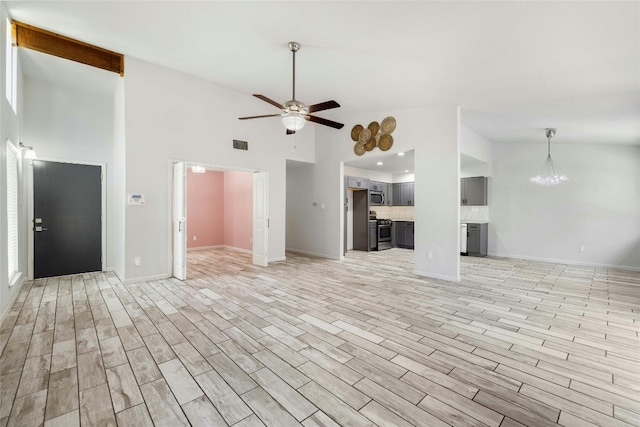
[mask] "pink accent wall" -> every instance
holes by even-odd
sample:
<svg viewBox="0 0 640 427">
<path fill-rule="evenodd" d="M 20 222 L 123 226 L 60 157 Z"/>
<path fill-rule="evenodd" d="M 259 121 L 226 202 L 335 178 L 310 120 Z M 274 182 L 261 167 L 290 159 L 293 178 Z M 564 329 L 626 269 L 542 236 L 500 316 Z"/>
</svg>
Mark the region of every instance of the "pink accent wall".
<svg viewBox="0 0 640 427">
<path fill-rule="evenodd" d="M 194 173 L 188 167 L 187 176 L 187 248 L 223 245 L 225 239 L 224 222 L 224 172 L 208 171 L 202 174 Z M 194 236 L 198 237 L 196 241 L 192 240 Z"/>
<path fill-rule="evenodd" d="M 253 235 L 253 174 L 249 172 L 232 171 L 220 172 L 208 170 L 203 174 L 194 173 L 188 167 L 187 176 L 187 248 L 193 248 L 224 245 L 251 251 L 253 247 L 251 240 Z M 194 242 L 193 236 L 198 237 Z"/>
<path fill-rule="evenodd" d="M 249 172 L 231 171 L 225 171 L 224 176 L 224 244 L 228 246 L 249 250 L 253 250 L 253 245 L 251 240 L 253 235 L 253 174 Z"/>
</svg>

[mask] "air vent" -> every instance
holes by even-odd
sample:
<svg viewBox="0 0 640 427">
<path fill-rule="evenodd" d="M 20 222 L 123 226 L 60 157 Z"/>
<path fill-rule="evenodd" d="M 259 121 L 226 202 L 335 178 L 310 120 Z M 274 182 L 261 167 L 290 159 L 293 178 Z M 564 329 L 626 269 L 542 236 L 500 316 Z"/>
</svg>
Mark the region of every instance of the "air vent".
<svg viewBox="0 0 640 427">
<path fill-rule="evenodd" d="M 247 141 L 237 140 L 234 139 L 233 142 L 233 148 L 235 149 L 244 150 L 248 150 L 248 143 Z"/>
</svg>

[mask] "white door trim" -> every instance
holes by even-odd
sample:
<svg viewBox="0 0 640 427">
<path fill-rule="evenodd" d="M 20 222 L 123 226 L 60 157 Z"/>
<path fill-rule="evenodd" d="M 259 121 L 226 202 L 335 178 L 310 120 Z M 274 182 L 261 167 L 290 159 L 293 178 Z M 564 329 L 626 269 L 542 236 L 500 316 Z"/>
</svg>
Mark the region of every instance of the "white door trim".
<svg viewBox="0 0 640 427">
<path fill-rule="evenodd" d="M 269 172 L 260 170 L 236 167 L 206 164 L 198 162 L 175 159 L 168 159 L 168 168 L 169 200 L 172 200 L 174 195 L 173 186 L 173 164 L 181 162 L 185 162 L 186 168 L 194 166 L 203 166 L 208 169 L 222 172 L 231 171 L 235 171 L 253 173 L 265 173 L 268 181 Z M 168 271 L 171 272 L 169 276 L 173 276 L 173 261 L 174 257 L 173 236 L 173 204 L 172 201 L 169 205 L 169 220 L 167 224 L 167 233 L 169 237 L 168 254 Z M 253 240 L 255 243 L 255 228 L 254 226 L 253 235 Z M 256 196 L 255 191 L 255 184 L 253 189 L 254 195 L 254 201 Z M 265 188 L 266 193 L 268 198 L 268 188 Z M 185 190 L 185 207 L 186 205 L 186 191 Z M 185 260 L 186 258 L 186 244 L 185 246 Z M 268 240 L 266 243 L 268 249 Z M 187 181 L 187 189 L 188 187 L 188 179 Z"/>
</svg>

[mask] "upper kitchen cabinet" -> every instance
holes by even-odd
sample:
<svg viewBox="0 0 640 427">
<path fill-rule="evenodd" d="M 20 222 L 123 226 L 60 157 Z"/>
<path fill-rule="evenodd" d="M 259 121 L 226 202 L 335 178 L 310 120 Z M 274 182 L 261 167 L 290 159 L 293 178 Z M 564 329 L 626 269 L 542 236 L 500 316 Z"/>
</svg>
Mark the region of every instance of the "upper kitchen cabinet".
<svg viewBox="0 0 640 427">
<path fill-rule="evenodd" d="M 461 206 L 478 206 L 487 205 L 487 177 L 471 177 L 469 178 L 461 178 Z"/>
<path fill-rule="evenodd" d="M 392 192 L 393 194 L 393 206 L 415 206 L 414 191 L 414 182 L 407 182 L 405 183 L 394 183 Z"/>
<path fill-rule="evenodd" d="M 369 181 L 369 188 L 371 191 L 384 192 L 385 188 L 384 189 L 385 184 L 381 182 L 375 181 Z"/>
<path fill-rule="evenodd" d="M 352 177 L 348 177 L 348 187 L 350 188 L 354 188 L 369 189 L 370 183 L 369 184 L 369 179 L 365 178 Z"/>
</svg>

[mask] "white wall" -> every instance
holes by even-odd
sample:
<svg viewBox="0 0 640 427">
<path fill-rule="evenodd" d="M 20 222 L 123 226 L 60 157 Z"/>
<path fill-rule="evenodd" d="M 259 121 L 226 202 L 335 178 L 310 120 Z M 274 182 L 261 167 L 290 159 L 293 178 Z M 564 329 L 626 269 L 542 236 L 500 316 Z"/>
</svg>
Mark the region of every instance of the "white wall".
<svg viewBox="0 0 640 427">
<path fill-rule="evenodd" d="M 21 282 L 9 287 L 8 273 L 7 232 L 6 194 L 7 190 L 6 169 L 6 140 L 11 140 L 16 147 L 22 139 L 20 122 L 22 102 L 22 78 L 18 79 L 18 114 L 14 113 L 6 97 L 5 77 L 6 62 L 5 39 L 7 14 L 4 3 L 0 3 L 0 53 L 0 206 L 3 206 L 0 210 L 0 322 L 8 315 L 12 304 L 19 294 L 21 287 Z M 20 230 L 19 237 L 20 250 L 19 265 L 20 270 L 26 277 L 27 269 L 26 230 L 27 226 L 26 216 L 27 208 L 24 198 L 24 180 L 20 171 L 19 188 L 22 192 L 19 196 L 23 201 L 20 206 L 19 223 Z M 18 75 L 21 76 L 21 69 L 19 65 Z"/>
<path fill-rule="evenodd" d="M 34 146 L 39 159 L 66 162 L 97 163 L 106 165 L 106 233 L 106 268 L 114 268 L 122 248 L 119 235 L 121 231 L 122 216 L 118 214 L 117 207 L 122 195 L 122 158 L 118 164 L 114 160 L 114 148 L 115 100 L 114 95 L 105 91 L 90 92 L 24 76 L 24 127 L 23 136 L 25 144 Z M 32 176 L 32 168 L 28 168 L 27 173 Z M 121 79 L 113 72 L 113 79 Z"/>
<path fill-rule="evenodd" d="M 170 160 L 181 160 L 234 169 L 262 170 L 269 173 L 269 260 L 284 259 L 285 245 L 285 167 L 287 157 L 309 158 L 309 149 L 300 148 L 305 144 L 313 144 L 314 129 L 311 125 L 296 133 L 297 152 L 291 153 L 292 144 L 278 120 L 255 120 L 239 121 L 238 117 L 259 113 L 264 106 L 255 98 L 226 89 L 201 79 L 129 57 L 126 64 L 125 84 L 126 170 L 126 193 L 145 194 L 146 206 L 125 206 L 126 226 L 124 272 L 127 281 L 171 275 L 170 201 L 171 197 Z M 235 150 L 231 147 L 233 138 L 249 141 L 249 151 Z M 141 256 L 141 266 L 135 267 L 133 261 L 136 256 Z"/>
<path fill-rule="evenodd" d="M 397 121 L 397 127 L 393 135 L 395 143 L 389 154 L 415 149 L 415 174 L 416 206 L 415 269 L 419 274 L 459 281 L 459 258 L 458 254 L 459 216 L 458 207 L 459 203 L 458 112 L 457 108 L 441 108 L 352 114 L 341 117 L 346 126 L 340 131 L 319 126 L 316 130 L 316 163 L 305 168 L 298 176 L 307 180 L 304 197 L 290 202 L 288 212 L 306 213 L 313 226 L 304 230 L 304 236 L 298 237 L 296 249 L 336 259 L 341 259 L 343 236 L 343 169 L 342 162 L 356 160 L 348 134 L 353 124 L 371 121 L 371 117 L 382 117 L 393 115 Z M 326 210 L 308 208 L 311 201 L 326 204 Z M 427 252 L 432 252 L 433 258 L 427 258 Z"/>
<path fill-rule="evenodd" d="M 492 159 L 492 142 L 464 125 L 460 125 L 460 152 L 466 155 L 474 158 L 482 162 L 490 163 Z"/>
<path fill-rule="evenodd" d="M 465 126 L 461 125 L 460 130 L 460 176 L 465 177 L 486 176 L 488 177 L 492 175 L 491 163 L 492 159 L 492 142 L 474 131 Z"/>
<path fill-rule="evenodd" d="M 537 173 L 546 157 L 546 144 L 493 143 L 493 165 L 491 215 L 489 227 L 489 253 L 493 255 L 640 269 L 640 146 L 570 144 L 552 143 L 552 156 L 561 172 L 569 177 L 569 181 L 562 185 L 547 187 L 530 184 L 528 179 Z M 579 252 L 579 245 L 586 245 L 586 253 Z"/>
<path fill-rule="evenodd" d="M 125 204 L 126 196 L 125 192 L 126 180 L 126 146 L 125 123 L 125 113 L 124 109 L 125 103 L 124 80 L 119 78 L 115 91 L 113 105 L 113 150 L 112 155 L 113 161 L 107 173 L 108 177 L 109 192 L 112 196 L 108 202 L 108 221 L 107 236 L 108 241 L 107 252 L 108 267 L 113 269 L 120 278 L 124 280 L 125 232 Z"/>
</svg>

